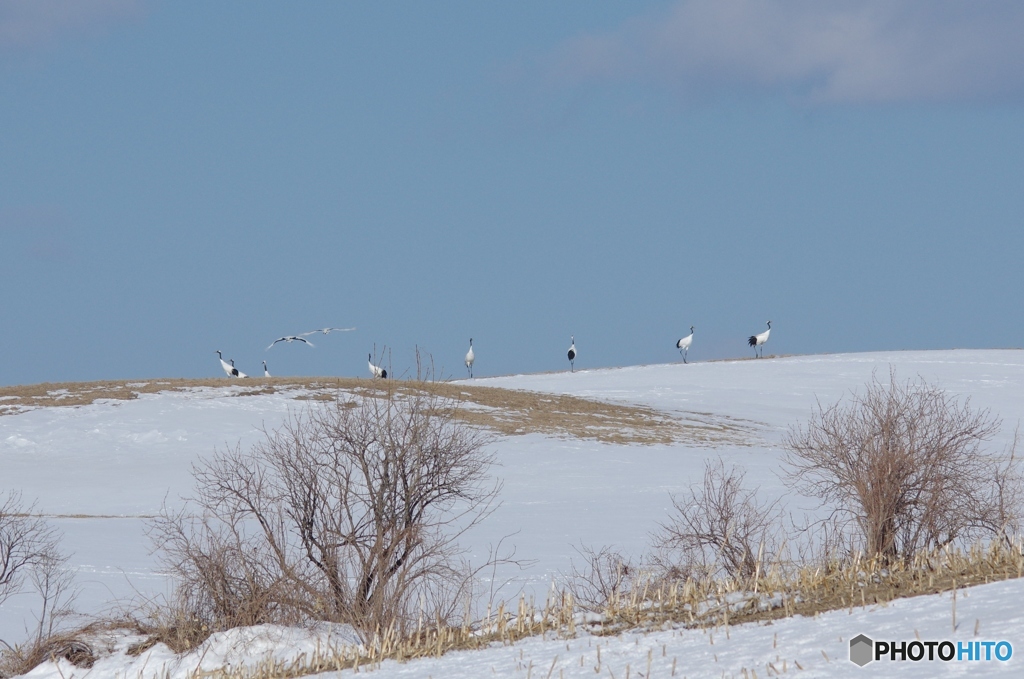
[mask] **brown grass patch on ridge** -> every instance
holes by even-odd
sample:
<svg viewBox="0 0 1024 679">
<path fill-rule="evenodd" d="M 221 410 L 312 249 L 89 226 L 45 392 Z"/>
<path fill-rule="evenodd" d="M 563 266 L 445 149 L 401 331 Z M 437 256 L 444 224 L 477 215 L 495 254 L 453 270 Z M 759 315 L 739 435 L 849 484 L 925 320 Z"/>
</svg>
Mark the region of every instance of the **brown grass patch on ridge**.
<svg viewBox="0 0 1024 679">
<path fill-rule="evenodd" d="M 392 383 L 400 391 L 429 392 L 461 405 L 455 414 L 458 419 L 508 435 L 539 433 L 551 436 L 589 439 L 616 444 L 661 444 L 684 443 L 689 445 L 710 446 L 728 442 L 741 445 L 749 428 L 738 422 L 704 413 L 689 413 L 679 416 L 640 405 L 615 403 L 573 396 L 463 384 L 409 381 Z M 366 395 L 383 395 L 385 387 L 378 382 L 369 384 L 371 389 L 355 391 Z"/>
<path fill-rule="evenodd" d="M 460 404 L 456 414 L 460 420 L 507 435 L 538 433 L 551 436 L 587 439 L 616 444 L 663 444 L 680 443 L 699 446 L 749 443 L 753 424 L 705 413 L 666 413 L 646 406 L 614 403 L 572 396 L 446 382 L 389 380 L 385 382 L 360 378 L 276 377 L 233 380 L 224 378 L 131 380 L 75 383 L 47 383 L 26 386 L 0 387 L 0 415 L 14 414 L 38 407 L 83 406 L 102 400 L 133 400 L 141 395 L 172 391 L 183 392 L 230 388 L 229 396 L 238 397 L 283 393 L 295 399 L 329 401 L 350 396 L 383 397 L 391 390 L 398 394 L 431 393 Z"/>
</svg>

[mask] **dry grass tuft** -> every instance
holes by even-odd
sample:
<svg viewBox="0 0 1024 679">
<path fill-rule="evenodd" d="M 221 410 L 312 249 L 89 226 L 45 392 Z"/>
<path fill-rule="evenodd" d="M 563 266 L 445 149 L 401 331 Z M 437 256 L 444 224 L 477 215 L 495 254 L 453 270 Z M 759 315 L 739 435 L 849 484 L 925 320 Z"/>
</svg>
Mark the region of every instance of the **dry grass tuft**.
<svg viewBox="0 0 1024 679">
<path fill-rule="evenodd" d="M 977 545 L 966 552 L 954 549 L 945 549 L 918 555 L 908 562 L 888 565 L 880 559 L 852 558 L 845 562 L 822 565 L 785 565 L 777 563 L 747 579 L 727 578 L 665 582 L 649 581 L 633 588 L 623 597 L 607 604 L 603 613 L 604 621 L 592 632 L 613 634 L 628 628 L 654 627 L 668 622 L 701 628 L 777 619 L 797 615 L 812 616 L 827 611 L 881 604 L 897 599 L 945 592 L 964 587 L 1024 577 L 1024 552 L 1021 544 L 1009 546 L 1004 542 L 993 542 L 987 546 Z"/>
<path fill-rule="evenodd" d="M 79 634 L 66 633 L 56 635 L 24 647 L 18 646 L 5 650 L 0 656 L 0 677 L 12 677 L 25 674 L 44 662 L 50 661 L 55 662 L 60 659 L 66 660 L 76 667 L 90 669 L 96 661 L 94 650 Z"/>
<path fill-rule="evenodd" d="M 213 631 L 210 627 L 197 617 L 184 615 L 176 610 L 146 621 L 134 619 L 127 624 L 135 634 L 145 635 L 146 639 L 130 646 L 127 650 L 128 656 L 137 656 L 161 642 L 177 654 L 186 653 L 198 647 L 212 635 Z"/>
<path fill-rule="evenodd" d="M 356 671 L 377 669 L 384 660 L 408 661 L 419 658 L 439 657 L 451 651 L 483 649 L 494 643 L 509 644 L 524 638 L 548 633 L 575 634 L 575 619 L 571 597 L 564 596 L 558 601 L 539 610 L 521 598 L 516 609 L 506 609 L 504 603 L 477 625 L 454 627 L 421 622 L 416 631 L 403 638 L 392 628 L 377 631 L 370 643 L 360 646 L 326 644 L 318 647 L 309 655 L 303 654 L 291 661 L 268 658 L 253 666 L 228 666 L 195 674 L 215 679 L 288 679 L 326 672 L 338 672 L 349 669 Z"/>
</svg>

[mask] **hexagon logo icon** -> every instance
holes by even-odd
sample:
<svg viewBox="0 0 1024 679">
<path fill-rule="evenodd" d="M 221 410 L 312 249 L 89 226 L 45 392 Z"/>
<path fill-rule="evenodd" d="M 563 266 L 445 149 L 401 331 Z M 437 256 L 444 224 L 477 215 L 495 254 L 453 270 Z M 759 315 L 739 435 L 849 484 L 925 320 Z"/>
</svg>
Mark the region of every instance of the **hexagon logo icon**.
<svg viewBox="0 0 1024 679">
<path fill-rule="evenodd" d="M 863 634 L 860 634 L 850 640 L 850 649 L 849 656 L 851 661 L 861 667 L 865 666 L 873 660 L 873 640 Z"/>
</svg>

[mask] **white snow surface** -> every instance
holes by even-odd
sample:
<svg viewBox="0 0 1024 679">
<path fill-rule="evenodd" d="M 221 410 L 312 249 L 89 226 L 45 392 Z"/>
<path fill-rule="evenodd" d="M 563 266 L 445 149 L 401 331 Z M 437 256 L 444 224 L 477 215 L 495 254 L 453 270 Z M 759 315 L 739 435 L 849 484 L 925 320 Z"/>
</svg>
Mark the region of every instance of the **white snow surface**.
<svg viewBox="0 0 1024 679">
<path fill-rule="evenodd" d="M 143 641 L 145 637 L 113 633 L 108 634 L 98 633 L 89 638 L 90 644 L 97 651 L 97 662 L 87 670 L 80 669 L 63 659 L 56 663 L 44 663 L 23 676 L 32 677 L 51 677 L 55 679 L 76 677 L 155 677 L 159 679 L 188 679 L 195 676 L 196 672 L 211 671 L 227 667 L 254 666 L 266 660 L 290 662 L 304 654 L 307 658 L 327 648 L 356 645 L 358 640 L 350 627 L 339 625 L 323 625 L 311 630 L 270 625 L 240 628 L 214 634 L 198 648 L 188 654 L 176 655 L 165 644 L 158 644 L 134 656 L 129 656 L 126 650 L 133 644 Z"/>
<path fill-rule="evenodd" d="M 504 481 L 499 510 L 463 541 L 477 564 L 500 539 L 536 564 L 525 570 L 505 569 L 496 580 L 513 579 L 501 594 L 513 600 L 520 591 L 542 600 L 552 581 L 568 570 L 575 545 L 613 545 L 626 554 L 641 555 L 648 547 L 650 534 L 671 507 L 670 497 L 701 479 L 704 459 L 717 456 L 743 467 L 765 497 L 783 497 L 792 511 L 812 510 L 810 500 L 791 496 L 780 478 L 781 437 L 790 426 L 806 421 L 818 402 L 828 405 L 876 376 L 885 381 L 893 368 L 899 379 L 923 378 L 1002 417 L 1005 423 L 994 448 L 1008 444 L 1024 412 L 1024 352 L 1016 350 L 952 350 L 948 351 L 890 352 L 643 366 L 472 380 L 477 384 L 568 394 L 647 406 L 688 417 L 697 412 L 734 420 L 743 427 L 745 443 L 714 447 L 618 445 L 534 435 L 498 439 L 494 447 L 499 463 L 493 473 Z M 311 402 L 295 400 L 291 392 L 239 397 L 236 387 L 145 394 L 133 401 L 100 401 L 86 407 L 42 408 L 0 417 L 0 491 L 19 489 L 46 514 L 75 516 L 51 521 L 64 532 L 64 545 L 83 590 L 76 607 L 87 614 L 101 614 L 120 602 L 166 593 L 168 586 L 145 534 L 146 518 L 191 492 L 191 464 L 219 448 L 249 445 Z M 600 639 L 583 636 L 574 640 L 530 639 L 513 646 L 402 664 L 386 662 L 376 675 L 413 677 L 540 676 L 569 676 L 595 676 L 595 644 L 602 644 L 602 676 L 646 673 L 647 651 L 653 648 L 652 676 L 668 676 L 673 655 L 677 658 L 677 676 L 741 676 L 743 667 L 767 677 L 767 662 L 786 661 L 790 672 L 798 661 L 812 677 L 864 671 L 846 660 L 848 638 L 862 632 L 879 639 L 955 639 L 972 640 L 977 619 L 981 639 L 1008 640 L 1024 654 L 1024 624 L 1018 611 L 1024 587 L 1012 581 L 970 589 L 958 603 L 959 631 L 952 633 L 949 595 L 921 597 L 880 607 L 732 628 L 730 637 L 680 630 Z M 242 647 L 247 658 L 324 641 L 322 630 L 273 642 L 274 631 L 262 628 L 213 637 L 202 667 Z M 164 668 L 173 676 L 197 666 L 196 655 L 176 659 L 159 646 L 144 654 L 147 664 L 117 653 L 93 667 L 91 677 L 150 675 Z M 899 672 L 923 676 L 998 671 L 1021 675 L 1017 656 L 1007 663 L 898 663 Z M 22 594 L 0 606 L 0 640 L 19 642 L 31 626 L 34 601 Z M 82 669 L 46 664 L 32 676 L 85 676 Z M 247 633 L 263 641 L 240 642 Z M 125 640 L 110 643 L 123 650 Z"/>
</svg>

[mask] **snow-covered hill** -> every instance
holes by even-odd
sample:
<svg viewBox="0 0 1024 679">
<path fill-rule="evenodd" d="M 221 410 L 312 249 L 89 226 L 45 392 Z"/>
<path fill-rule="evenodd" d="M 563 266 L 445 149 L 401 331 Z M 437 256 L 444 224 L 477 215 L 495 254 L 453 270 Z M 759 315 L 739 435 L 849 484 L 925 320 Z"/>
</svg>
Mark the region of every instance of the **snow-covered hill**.
<svg viewBox="0 0 1024 679">
<path fill-rule="evenodd" d="M 550 437 L 538 434 L 500 438 L 494 446 L 500 463 L 493 472 L 504 481 L 501 508 L 466 539 L 472 554 L 478 562 L 503 535 L 516 546 L 518 558 L 537 560 L 529 570 L 498 573 L 498 579 L 513 578 L 509 596 L 521 589 L 542 599 L 553 578 L 568 568 L 574 545 L 611 545 L 636 556 L 647 548 L 649 532 L 665 517 L 671 495 L 701 478 L 704 458 L 718 455 L 745 468 L 766 497 L 787 493 L 778 476 L 781 436 L 790 425 L 806 420 L 818 401 L 830 403 L 867 382 L 875 371 L 885 379 L 892 367 L 900 378 L 923 378 L 1001 416 L 1005 423 L 997 446 L 1009 441 L 1024 414 L 1024 352 L 1012 350 L 962 350 L 833 355 L 632 367 L 474 380 L 475 384 L 567 394 L 653 407 L 687 422 L 730 427 L 728 442 L 703 445 L 615 445 L 588 439 Z M 144 534 L 145 518 L 191 490 L 190 463 L 222 446 L 252 443 L 294 411 L 308 406 L 289 391 L 241 397 L 235 384 L 222 387 L 143 395 L 131 401 L 102 401 L 75 408 L 46 407 L 0 417 L 0 490 L 21 489 L 65 533 L 65 544 L 84 590 L 77 607 L 86 612 L 101 612 L 110 601 L 163 592 L 166 587 Z M 713 648 L 703 632 L 667 632 L 635 642 L 632 637 L 600 641 L 617 660 L 607 665 L 618 678 L 629 661 L 634 671 L 646 671 L 647 647 L 655 648 L 654 676 L 664 675 L 671 655 L 680 656 L 678 676 L 718 676 L 755 668 L 764 677 L 766 662 L 788 658 L 821 675 L 859 670 L 845 659 L 844 641 L 857 632 L 949 637 L 948 597 L 936 596 L 893 604 L 884 609 L 830 613 L 817 622 L 794 620 L 732 632 L 730 641 L 716 639 Z M 592 640 L 585 638 L 573 642 L 530 640 L 516 647 L 405 665 L 386 665 L 379 676 L 493 676 L 527 676 L 528 656 L 536 656 L 531 675 L 546 676 L 555 654 L 561 657 L 552 676 L 593 676 Z M 1020 598 L 1024 588 L 1012 581 L 976 589 L 972 594 L 971 633 L 977 617 L 984 638 L 1009 638 L 1024 652 L 1024 624 L 1006 601 Z M 0 639 L 19 640 L 32 602 L 18 596 L 0 608 Z M 923 675 L 935 673 L 934 663 L 907 663 Z M 810 504 L 802 499 L 787 496 L 788 506 L 797 512 Z M 1017 659 L 999 667 L 1017 667 Z M 952 672 L 957 663 L 941 664 Z"/>
</svg>

